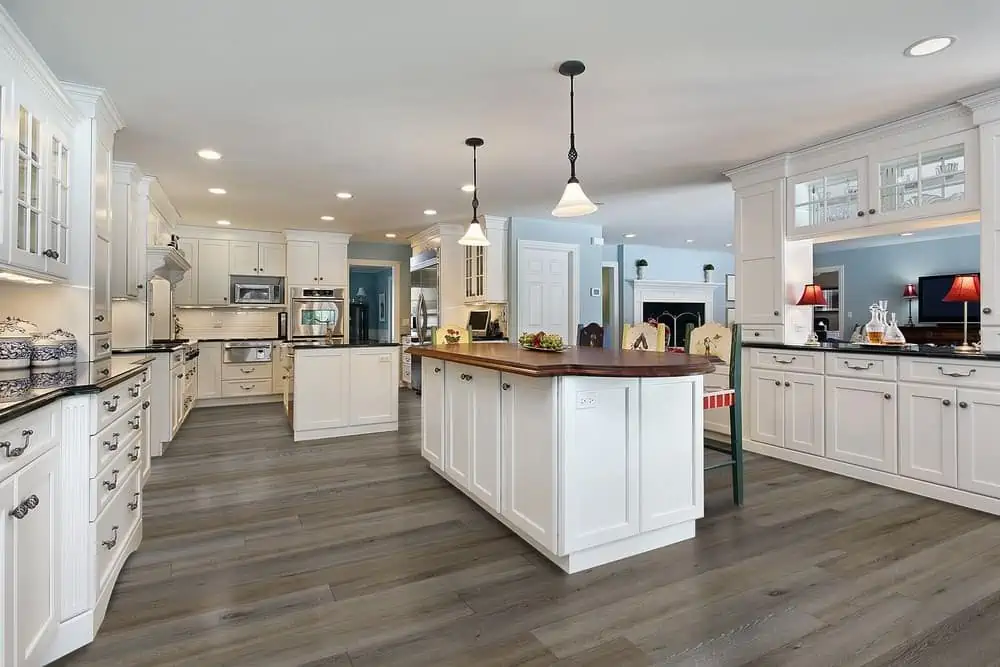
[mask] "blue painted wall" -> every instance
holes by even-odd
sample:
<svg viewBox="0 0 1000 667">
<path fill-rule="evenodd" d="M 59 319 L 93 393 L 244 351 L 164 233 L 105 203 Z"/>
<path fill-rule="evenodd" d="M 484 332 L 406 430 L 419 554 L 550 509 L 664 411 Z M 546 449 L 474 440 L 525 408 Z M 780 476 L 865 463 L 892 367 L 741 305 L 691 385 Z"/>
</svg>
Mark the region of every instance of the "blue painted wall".
<svg viewBox="0 0 1000 667">
<path fill-rule="evenodd" d="M 402 331 L 409 331 L 409 292 L 410 288 L 409 259 L 411 255 L 411 247 L 407 244 L 352 242 L 348 245 L 348 259 L 382 260 L 400 262 L 400 296 L 401 302 L 398 314 Z M 371 320 L 373 331 L 377 324 L 377 298 L 376 293 L 366 287 L 368 292 L 370 305 L 372 309 Z M 391 290 L 387 296 L 387 304 L 391 301 Z M 352 297 L 356 290 L 351 290 Z M 387 311 L 391 313 L 388 304 Z"/>
<path fill-rule="evenodd" d="M 814 267 L 844 266 L 844 292 L 842 296 L 845 312 L 851 312 L 851 317 L 845 316 L 845 331 L 850 332 L 854 324 L 867 322 L 869 318 L 868 305 L 880 299 L 889 300 L 889 312 L 896 312 L 899 321 L 907 321 L 907 305 L 901 296 L 905 283 L 916 283 L 919 276 L 980 271 L 980 237 L 976 235 L 846 250 L 824 251 L 822 245 L 814 246 Z M 918 304 L 913 302 L 914 320 L 918 322 Z"/>
<path fill-rule="evenodd" d="M 391 314 L 392 295 L 391 282 L 391 271 L 387 269 L 375 272 L 368 270 L 360 270 L 356 268 L 351 268 L 349 274 L 349 295 L 352 300 L 356 297 L 359 288 L 364 288 L 369 306 L 369 338 L 376 340 L 388 341 L 389 335 L 389 319 L 388 314 L 385 322 L 379 322 L 378 313 L 379 294 L 385 294 L 386 304 L 386 313 Z"/>
</svg>

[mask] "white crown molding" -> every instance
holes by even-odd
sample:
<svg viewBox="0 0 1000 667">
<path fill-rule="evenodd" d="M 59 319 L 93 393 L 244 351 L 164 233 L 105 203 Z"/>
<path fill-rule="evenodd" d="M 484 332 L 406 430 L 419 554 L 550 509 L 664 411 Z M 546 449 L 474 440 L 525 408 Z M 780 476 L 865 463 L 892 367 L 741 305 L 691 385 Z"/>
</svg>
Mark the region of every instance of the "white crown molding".
<svg viewBox="0 0 1000 667">
<path fill-rule="evenodd" d="M 142 179 L 142 174 L 137 164 L 131 162 L 116 161 L 112 163 L 113 182 L 123 184 L 136 184 Z"/>
<path fill-rule="evenodd" d="M 506 231 L 509 225 L 509 218 L 498 216 L 485 215 L 482 216 L 483 222 L 483 226 L 486 228 L 495 230 Z"/>
<path fill-rule="evenodd" d="M 85 117 L 98 118 L 102 116 L 114 133 L 124 128 L 125 123 L 116 106 L 105 88 L 69 82 L 61 82 L 69 98 L 73 101 Z"/>
<path fill-rule="evenodd" d="M 972 111 L 974 124 L 980 125 L 1000 119 L 1000 88 L 996 88 L 960 99 L 959 103 Z"/>
<path fill-rule="evenodd" d="M 4 8 L 0 5 L 0 39 L 3 43 L 4 50 L 32 81 L 37 84 L 39 89 L 53 104 L 54 108 L 70 128 L 74 126 L 81 120 L 81 115 L 67 95 L 57 78 Z"/>
<path fill-rule="evenodd" d="M 281 232 L 275 232 L 256 230 L 250 230 L 230 227 L 214 226 L 204 226 L 186 224 L 177 226 L 175 233 L 185 239 L 207 239 L 271 243 L 285 244 L 285 235 Z"/>
<path fill-rule="evenodd" d="M 336 243 L 347 245 L 351 236 L 349 233 L 327 232 L 322 232 L 306 230 L 287 229 L 283 231 L 285 239 L 289 241 L 306 241 Z"/>
<path fill-rule="evenodd" d="M 145 185 L 148 196 L 152 204 L 160 213 L 171 228 L 175 227 L 181 224 L 182 217 L 179 211 L 174 207 L 162 186 L 155 176 L 149 175 L 142 177 L 141 182 Z"/>
</svg>

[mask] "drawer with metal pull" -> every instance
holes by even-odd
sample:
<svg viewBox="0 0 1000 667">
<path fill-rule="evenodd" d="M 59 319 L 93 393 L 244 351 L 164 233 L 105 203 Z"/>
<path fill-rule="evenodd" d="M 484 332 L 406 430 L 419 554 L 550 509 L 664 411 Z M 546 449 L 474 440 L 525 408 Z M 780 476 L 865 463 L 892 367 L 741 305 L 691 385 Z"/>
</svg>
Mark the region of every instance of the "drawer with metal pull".
<svg viewBox="0 0 1000 667">
<path fill-rule="evenodd" d="M 273 369 L 270 361 L 266 363 L 222 364 L 222 380 L 236 380 L 266 378 L 271 378 Z"/>
<path fill-rule="evenodd" d="M 893 381 L 897 380 L 897 357 L 888 355 L 870 355 L 827 352 L 825 363 L 825 371 L 827 375 L 846 377 L 860 377 Z"/>
<path fill-rule="evenodd" d="M 265 379 L 249 380 L 227 380 L 222 382 L 222 396 L 227 397 L 265 395 L 272 393 L 272 379 L 269 377 Z"/>
<path fill-rule="evenodd" d="M 96 577 L 97 591 L 101 591 L 111 580 L 112 574 L 120 563 L 124 553 L 124 546 L 141 517 L 141 497 L 138 473 L 134 471 L 128 476 L 123 478 L 105 507 L 93 524 L 97 562 Z"/>
<path fill-rule="evenodd" d="M 824 353 L 798 350 L 771 349 L 753 348 L 751 355 L 751 366 L 756 368 L 782 370 L 802 372 L 824 373 Z"/>
<path fill-rule="evenodd" d="M 144 442 L 141 434 L 136 433 L 129 441 L 122 444 L 115 456 L 99 475 L 90 481 L 90 520 L 94 520 L 115 496 L 118 491 L 132 472 L 140 467 L 141 451 Z"/>
<path fill-rule="evenodd" d="M 956 387 L 993 389 L 1000 388 L 1000 363 L 947 358 L 911 358 L 909 359 L 900 359 L 900 368 L 899 375 L 901 381 L 945 384 Z"/>
<path fill-rule="evenodd" d="M 781 327 L 775 326 L 752 326 L 748 325 L 741 328 L 742 340 L 746 342 L 761 342 L 778 343 L 782 342 Z"/>
<path fill-rule="evenodd" d="M 141 390 L 141 374 L 113 386 L 103 391 L 92 398 L 92 429 L 91 433 L 96 434 L 116 420 L 125 412 L 130 410 L 134 405 L 138 403 Z"/>
<path fill-rule="evenodd" d="M 61 404 L 56 402 L 33 411 L 26 415 L 8 422 L 0 426 L 0 480 L 4 479 L 30 462 L 55 445 L 59 439 L 61 427 Z"/>
<path fill-rule="evenodd" d="M 91 335 L 91 360 L 94 361 L 110 358 L 112 353 L 111 348 L 111 333 Z"/>
<path fill-rule="evenodd" d="M 144 412 L 143 406 L 148 400 L 143 399 L 121 412 L 117 419 L 91 438 L 92 455 L 89 457 L 91 462 L 90 477 L 94 479 L 125 446 L 135 435 L 141 435 Z"/>
</svg>

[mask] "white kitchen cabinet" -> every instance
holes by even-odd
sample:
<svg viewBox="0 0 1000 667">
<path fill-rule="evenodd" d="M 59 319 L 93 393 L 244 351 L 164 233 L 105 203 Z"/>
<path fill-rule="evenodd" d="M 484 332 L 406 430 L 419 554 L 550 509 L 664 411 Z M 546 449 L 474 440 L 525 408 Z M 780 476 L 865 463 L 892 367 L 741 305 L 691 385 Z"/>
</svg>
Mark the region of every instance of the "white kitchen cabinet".
<svg viewBox="0 0 1000 667">
<path fill-rule="evenodd" d="M 199 359 L 197 386 L 197 399 L 213 399 L 222 397 L 222 363 L 223 355 L 221 342 L 199 343 Z"/>
<path fill-rule="evenodd" d="M 499 512 L 501 508 L 501 387 L 500 372 L 492 370 L 468 367 L 468 372 L 473 378 L 468 384 L 473 386 L 473 404 L 474 410 L 472 418 L 469 476 L 469 489 L 471 493 L 492 510 Z"/>
<path fill-rule="evenodd" d="M 443 469 L 445 435 L 444 431 L 445 425 L 445 375 L 444 370 L 445 362 L 428 358 L 420 364 L 421 374 L 421 454 L 428 462 L 439 469 Z"/>
<path fill-rule="evenodd" d="M 49 180 L 46 240 L 46 250 L 42 252 L 46 257 L 45 272 L 55 277 L 64 278 L 68 277 L 71 257 L 70 240 L 71 233 L 69 172 L 70 160 L 70 150 L 66 138 L 57 133 L 51 137 L 51 147 L 48 166 Z"/>
<path fill-rule="evenodd" d="M 197 301 L 198 305 L 228 305 L 230 289 L 230 242 L 225 240 L 217 240 L 201 239 L 198 244 Z"/>
<path fill-rule="evenodd" d="M 319 257 L 318 272 L 319 283 L 324 286 L 348 286 L 347 244 L 324 241 L 319 244 L 318 257 Z"/>
<path fill-rule="evenodd" d="M 979 304 L 981 315 L 983 351 L 1000 351 L 1000 120 L 980 126 L 981 207 L 980 254 L 981 292 L 982 298 Z"/>
<path fill-rule="evenodd" d="M 898 427 L 899 475 L 952 487 L 957 485 L 958 468 L 957 449 L 957 434 L 958 402 L 956 389 L 952 387 L 905 383 L 900 383 L 898 387 L 899 405 Z"/>
<path fill-rule="evenodd" d="M 44 163 L 46 150 L 41 119 L 31 110 L 18 106 L 18 126 L 16 132 L 4 132 L 10 138 L 16 137 L 17 143 L 12 146 L 16 152 L 15 182 L 13 214 L 13 235 L 10 251 L 10 263 L 22 268 L 45 272 L 47 243 L 44 194 L 45 186 Z"/>
<path fill-rule="evenodd" d="M 15 610 L 14 533 L 15 522 L 9 519 L 10 513 L 18 506 L 14 476 L 0 482 L 0 514 L 5 520 L 0 521 L 0 667 L 11 667 L 15 666 L 14 655 L 15 627 L 13 621 Z"/>
<path fill-rule="evenodd" d="M 752 369 L 749 374 L 750 378 L 749 405 L 745 407 L 749 412 L 750 439 L 759 442 L 779 447 L 784 445 L 784 411 L 785 405 L 783 387 L 783 373 L 775 371 Z"/>
<path fill-rule="evenodd" d="M 284 244 L 278 243 L 261 242 L 258 245 L 259 270 L 257 275 L 279 277 L 285 276 L 286 272 L 286 250 Z"/>
<path fill-rule="evenodd" d="M 820 375 L 805 373 L 771 371 L 763 369 L 752 369 L 750 373 L 751 382 L 750 415 L 751 440 L 815 455 L 824 455 L 824 378 Z"/>
<path fill-rule="evenodd" d="M 293 380 L 295 384 L 293 393 L 294 407 L 293 415 L 295 431 L 303 431 L 344 427 L 348 426 L 350 422 L 351 357 L 349 347 L 342 350 L 324 349 L 322 355 L 309 356 L 308 363 L 302 363 L 301 355 L 297 354 Z"/>
<path fill-rule="evenodd" d="M 994 391 L 959 389 L 957 393 L 958 485 L 961 489 L 1000 499 L 1000 449 L 997 445 L 1000 435 L 1000 393 Z"/>
<path fill-rule="evenodd" d="M 134 164 L 117 162 L 113 164 L 112 209 L 112 247 L 111 292 L 112 298 L 135 298 L 141 294 L 141 286 L 145 281 L 146 275 L 139 276 L 139 259 L 145 255 L 146 241 L 145 220 L 140 220 L 139 209 L 139 190 L 141 176 Z"/>
<path fill-rule="evenodd" d="M 814 171 L 789 177 L 787 187 L 788 210 L 787 214 L 788 238 L 807 237 L 864 226 L 868 221 L 868 158 L 861 158 Z"/>
<path fill-rule="evenodd" d="M 289 286 L 314 286 L 318 283 L 319 251 L 319 246 L 318 242 L 289 240 L 286 245 L 287 282 Z"/>
<path fill-rule="evenodd" d="M 350 372 L 351 376 L 350 389 L 350 425 L 376 424 L 398 420 L 398 348 L 392 347 L 376 347 L 351 349 Z"/>
<path fill-rule="evenodd" d="M 56 474 L 59 459 L 57 450 L 50 450 L 16 474 L 16 502 L 26 504 L 26 513 L 20 519 L 5 514 L 3 519 L 14 523 L 13 538 L 13 568 L 15 576 L 15 591 L 14 618 L 16 622 L 16 665 L 42 665 L 42 656 L 54 634 L 59 620 L 59 572 L 58 563 L 60 545 L 56 499 Z"/>
<path fill-rule="evenodd" d="M 247 241 L 229 241 L 229 273 L 232 275 L 255 275 L 259 273 L 259 251 L 257 242 Z"/>
<path fill-rule="evenodd" d="M 170 395 L 171 403 L 171 437 L 176 434 L 183 420 L 185 412 L 185 407 L 184 403 L 186 380 L 184 368 L 183 364 L 171 367 L 170 371 L 171 375 L 170 377 L 171 389 Z"/>
<path fill-rule="evenodd" d="M 463 246 L 464 254 L 463 274 L 465 302 L 469 304 L 507 302 L 506 266 L 507 260 L 507 219 L 493 216 L 485 216 L 481 224 L 485 235 L 490 242 L 490 246 Z"/>
<path fill-rule="evenodd" d="M 475 412 L 474 389 L 471 381 L 473 376 L 468 372 L 468 367 L 455 363 L 445 363 L 445 391 L 444 395 L 446 428 L 444 452 L 445 460 L 443 469 L 445 474 L 459 486 L 468 490 L 471 464 L 471 450 L 474 437 Z"/>
<path fill-rule="evenodd" d="M 178 248 L 190 263 L 192 267 L 175 286 L 173 290 L 173 305 L 198 305 L 199 250 L 198 240 L 182 240 L 178 242 Z"/>
<path fill-rule="evenodd" d="M 501 377 L 501 444 L 503 467 L 502 472 L 501 515 L 514 526 L 553 554 L 558 549 L 558 421 L 556 381 L 550 378 L 532 378 L 520 375 L 503 373 Z M 446 385 L 444 395 L 449 393 Z M 422 393 L 430 393 L 427 388 Z"/>
<path fill-rule="evenodd" d="M 348 283 L 347 247 L 350 235 L 345 234 L 319 233 L 311 234 L 286 232 L 286 261 L 287 285 L 305 287 L 313 286 L 334 287 L 346 287 Z"/>
<path fill-rule="evenodd" d="M 738 322 L 746 324 L 783 324 L 784 286 L 780 258 L 782 239 L 781 225 L 784 219 L 783 180 L 774 180 L 737 190 L 735 201 L 735 215 L 737 243 L 740 250 L 736 272 L 738 298 L 737 302 Z"/>
<path fill-rule="evenodd" d="M 141 437 L 142 457 L 142 462 L 140 470 L 140 487 L 144 486 L 151 473 L 152 420 L 151 399 L 152 392 L 148 384 L 142 389 L 141 399 L 142 419 L 141 417 L 142 431 Z M 152 372 L 148 369 L 147 374 Z"/>
<path fill-rule="evenodd" d="M 92 334 L 103 334 L 111 332 L 111 244 L 109 240 L 100 236 L 95 236 L 93 246 L 94 252 L 91 296 L 92 300 Z"/>
<path fill-rule="evenodd" d="M 284 394 L 287 380 L 288 371 L 285 367 L 286 359 L 286 349 L 284 345 L 276 341 L 272 346 L 272 391 L 276 394 Z"/>
<path fill-rule="evenodd" d="M 826 423 L 826 456 L 833 459 L 891 473 L 897 473 L 897 408 L 896 383 L 881 381 L 828 377 L 826 383 L 825 419 Z"/>
</svg>

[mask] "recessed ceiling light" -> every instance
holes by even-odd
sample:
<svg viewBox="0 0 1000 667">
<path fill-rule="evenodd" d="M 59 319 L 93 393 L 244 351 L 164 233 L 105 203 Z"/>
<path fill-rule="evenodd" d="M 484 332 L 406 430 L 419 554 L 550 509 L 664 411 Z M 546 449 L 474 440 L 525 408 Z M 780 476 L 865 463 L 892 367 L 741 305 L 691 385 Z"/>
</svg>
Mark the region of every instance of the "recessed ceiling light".
<svg viewBox="0 0 1000 667">
<path fill-rule="evenodd" d="M 937 53 L 953 45 L 956 40 L 954 36 L 935 36 L 922 39 L 907 47 L 903 52 L 905 56 L 914 57 L 918 57 L 930 55 Z"/>
<path fill-rule="evenodd" d="M 228 220 L 218 220 L 217 223 L 219 225 L 228 226 L 232 223 Z"/>
<path fill-rule="evenodd" d="M 397 237 L 398 236 L 394 233 L 386 233 L 385 236 L 387 238 L 392 239 Z"/>
<path fill-rule="evenodd" d="M 423 214 L 427 216 L 432 216 L 437 215 L 437 211 L 433 209 L 427 209 L 423 211 Z"/>
<path fill-rule="evenodd" d="M 694 240 L 692 239 L 687 239 L 686 242 L 687 243 L 689 244 L 694 243 Z"/>
<path fill-rule="evenodd" d="M 334 216 L 324 215 L 320 217 L 321 220 L 326 221 L 332 221 L 335 219 Z"/>
<path fill-rule="evenodd" d="M 462 192 L 470 193 L 472 192 L 476 189 L 475 185 L 471 184 L 466 184 L 461 187 Z"/>
<path fill-rule="evenodd" d="M 726 242 L 725 247 L 732 247 L 733 244 L 731 243 L 727 243 Z"/>
<path fill-rule="evenodd" d="M 900 236 L 903 237 L 912 236 L 913 234 L 913 232 L 903 232 L 905 233 L 900 233 Z"/>
<path fill-rule="evenodd" d="M 347 192 L 338 192 L 336 195 L 337 198 L 346 200 L 350 199 L 354 196 L 351 193 Z"/>
<path fill-rule="evenodd" d="M 208 189 L 208 192 L 212 194 L 218 195 L 222 195 L 226 194 L 227 191 L 223 188 L 214 187 Z"/>
<path fill-rule="evenodd" d="M 627 233 L 622 235 L 625 238 L 633 238 L 637 235 L 634 233 Z"/>
<path fill-rule="evenodd" d="M 221 159 L 222 155 L 217 151 L 211 149 L 205 148 L 207 149 L 202 149 L 197 152 L 197 155 L 203 159 L 213 161 Z"/>
</svg>

